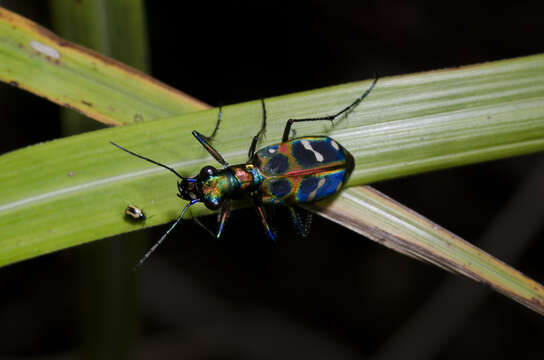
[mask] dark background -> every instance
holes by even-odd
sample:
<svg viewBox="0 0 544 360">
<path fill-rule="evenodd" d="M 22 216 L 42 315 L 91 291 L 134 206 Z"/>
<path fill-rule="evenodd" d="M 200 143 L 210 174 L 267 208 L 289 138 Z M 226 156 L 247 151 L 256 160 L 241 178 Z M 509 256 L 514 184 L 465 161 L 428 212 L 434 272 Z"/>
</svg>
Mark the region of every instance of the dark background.
<svg viewBox="0 0 544 360">
<path fill-rule="evenodd" d="M 435 359 L 543 357 L 540 341 L 544 332 L 544 323 L 539 315 L 481 285 L 402 256 L 330 222 L 316 217 L 309 239 L 297 238 L 286 217 L 276 216 L 281 238 L 277 245 L 267 242 L 252 208 L 233 213 L 225 238 L 218 242 L 209 238 L 194 224 L 186 222 L 143 268 L 138 310 L 134 315 L 136 340 L 127 340 L 136 358 L 241 359 L 280 359 L 431 358 Z M 153 76 L 211 105 L 228 104 L 370 78 L 375 72 L 388 76 L 534 54 L 543 52 L 543 2 L 457 2 L 349 1 L 285 2 L 181 2 L 176 5 L 161 1 L 146 2 Z M 373 186 L 538 280 L 544 281 L 542 226 L 535 225 L 531 234 L 522 239 L 515 233 L 483 239 L 495 225 L 520 216 L 519 227 L 524 227 L 524 217 L 544 198 L 536 192 L 543 182 L 541 155 L 531 155 L 378 183 Z M 0 358 L 77 358 L 82 342 L 81 322 L 87 315 L 80 313 L 86 292 L 81 289 L 78 252 L 95 245 L 89 244 L 0 269 Z M 32 129 L 17 120 L 30 117 L 52 119 L 58 117 L 59 106 L 1 83 L 0 112 L 3 128 L 0 145 L 3 152 L 60 137 L 60 124 L 36 121 Z M 2 5 L 50 28 L 47 1 L 0 1 Z M 158 239 L 165 230 L 164 226 L 148 230 L 150 239 Z M 130 236 L 99 241 L 130 241 Z M 202 218 L 206 224 L 214 224 L 214 218 Z"/>
</svg>

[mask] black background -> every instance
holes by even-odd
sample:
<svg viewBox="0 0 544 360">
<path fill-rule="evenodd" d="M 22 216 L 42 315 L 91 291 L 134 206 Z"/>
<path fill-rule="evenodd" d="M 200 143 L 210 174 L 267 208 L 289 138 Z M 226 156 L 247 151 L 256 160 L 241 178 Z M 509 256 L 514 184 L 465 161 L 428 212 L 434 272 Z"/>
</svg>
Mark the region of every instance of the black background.
<svg viewBox="0 0 544 360">
<path fill-rule="evenodd" d="M 541 316 L 482 286 L 402 256 L 330 222 L 316 218 L 309 239 L 298 239 L 288 220 L 278 214 L 276 224 L 281 234 L 278 245 L 267 243 L 252 208 L 233 213 L 225 238 L 218 242 L 209 238 L 196 226 L 188 222 L 157 252 L 142 273 L 139 339 L 132 344 L 134 357 L 209 359 L 308 358 L 445 358 L 484 358 L 543 357 L 540 341 L 544 328 Z M 385 76 L 452 67 L 543 52 L 543 2 L 501 2 L 339 1 L 268 2 L 146 2 L 153 76 L 211 105 L 233 103 L 370 78 L 375 72 Z M 0 269 L 0 357 L 76 356 L 80 345 L 78 304 L 80 297 L 76 250 L 71 249 Z M 495 255 L 504 244 L 479 244 L 479 240 L 540 159 L 537 154 L 378 183 L 376 188 Z M 39 119 L 58 117 L 58 106 L 2 83 L 0 105 L 3 129 L 1 152 L 60 137 L 60 126 Z M 542 226 L 527 244 L 505 253 L 509 263 L 538 281 L 544 281 Z M 8 1 L 1 4 L 49 28 L 47 2 Z M 147 230 L 155 240 L 165 231 L 165 226 Z M 36 118 L 32 129 L 17 119 Z M 420 321 L 421 325 L 406 333 L 407 326 Z M 100 242 L 131 240 L 127 236 Z M 514 243 L 519 239 L 512 237 L 503 241 Z M 212 225 L 213 217 L 202 219 Z"/>
</svg>

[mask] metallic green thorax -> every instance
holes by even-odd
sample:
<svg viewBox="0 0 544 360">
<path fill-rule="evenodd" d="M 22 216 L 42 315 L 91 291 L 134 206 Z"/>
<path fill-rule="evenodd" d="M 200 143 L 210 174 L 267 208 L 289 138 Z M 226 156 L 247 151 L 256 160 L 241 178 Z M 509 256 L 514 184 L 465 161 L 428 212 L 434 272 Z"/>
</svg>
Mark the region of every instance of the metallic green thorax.
<svg viewBox="0 0 544 360">
<path fill-rule="evenodd" d="M 210 166 L 203 168 L 198 177 L 197 182 L 200 186 L 200 198 L 208 208 L 213 209 L 220 207 L 225 199 L 235 199 L 244 195 L 248 195 L 255 191 L 263 180 L 262 174 L 257 170 L 253 164 L 241 164 L 218 170 Z"/>
</svg>

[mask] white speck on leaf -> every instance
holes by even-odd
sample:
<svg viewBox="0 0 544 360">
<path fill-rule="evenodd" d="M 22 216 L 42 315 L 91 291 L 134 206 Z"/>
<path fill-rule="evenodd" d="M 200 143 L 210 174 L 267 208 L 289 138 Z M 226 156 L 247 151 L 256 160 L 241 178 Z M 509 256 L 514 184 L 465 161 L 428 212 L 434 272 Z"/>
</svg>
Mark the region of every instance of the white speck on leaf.
<svg viewBox="0 0 544 360">
<path fill-rule="evenodd" d="M 34 40 L 30 42 L 30 46 L 35 50 L 47 56 L 49 56 L 55 59 L 60 59 L 61 56 L 59 52 L 55 49 L 51 47 Z"/>
</svg>

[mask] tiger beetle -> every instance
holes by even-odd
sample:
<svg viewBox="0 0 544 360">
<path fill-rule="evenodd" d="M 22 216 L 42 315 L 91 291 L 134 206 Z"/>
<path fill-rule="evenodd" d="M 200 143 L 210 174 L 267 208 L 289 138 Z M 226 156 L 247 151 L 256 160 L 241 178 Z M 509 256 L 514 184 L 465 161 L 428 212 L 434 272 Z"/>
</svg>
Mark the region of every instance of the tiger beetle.
<svg viewBox="0 0 544 360">
<path fill-rule="evenodd" d="M 218 229 L 216 234 L 205 228 L 210 233 L 219 239 L 222 235 L 225 224 L 230 214 L 232 200 L 248 195 L 253 201 L 266 233 L 271 240 L 276 239 L 268 223 L 264 205 L 281 205 L 286 206 L 301 236 L 307 236 L 310 218 L 303 224 L 293 206 L 300 204 L 319 200 L 337 193 L 346 182 L 354 167 L 353 157 L 344 147 L 330 137 L 324 136 L 303 136 L 289 139 L 292 125 L 297 122 L 324 121 L 333 121 L 341 115 L 354 109 L 373 89 L 379 77 L 376 77 L 368 89 L 352 103 L 336 113 L 331 115 L 311 118 L 289 119 L 284 129 L 281 143 L 270 145 L 255 151 L 256 145 L 266 130 L 266 105 L 262 99 L 263 119 L 261 128 L 253 138 L 248 153 L 248 161 L 244 164 L 230 165 L 211 144 L 219 128 L 222 111 L 219 110 L 218 119 L 213 133 L 208 137 L 195 130 L 191 133 L 210 155 L 222 165 L 222 170 L 207 165 L 194 177 L 184 177 L 171 167 L 130 151 L 112 142 L 114 146 L 132 155 L 169 170 L 181 179 L 177 182 L 178 192 L 177 196 L 188 202 L 172 225 L 139 261 L 135 268 L 140 266 L 180 222 L 187 210 L 197 202 L 202 202 L 210 210 L 221 209 L 218 219 Z"/>
</svg>

